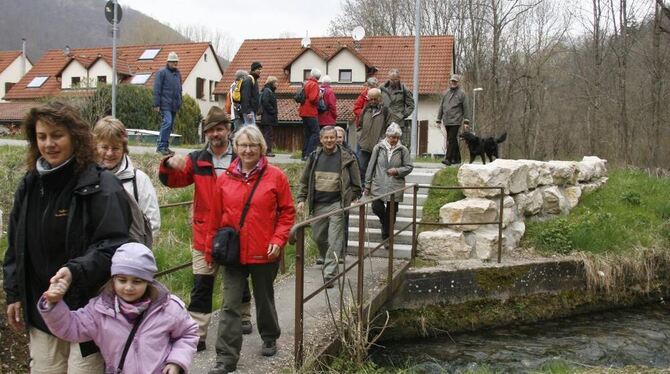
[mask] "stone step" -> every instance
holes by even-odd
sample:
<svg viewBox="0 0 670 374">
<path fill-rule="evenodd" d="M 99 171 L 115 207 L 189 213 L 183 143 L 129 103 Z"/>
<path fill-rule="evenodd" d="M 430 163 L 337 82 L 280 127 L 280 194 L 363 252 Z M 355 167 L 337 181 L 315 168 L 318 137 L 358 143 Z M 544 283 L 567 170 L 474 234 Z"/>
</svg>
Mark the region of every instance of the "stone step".
<svg viewBox="0 0 670 374">
<path fill-rule="evenodd" d="M 381 242 L 381 228 L 374 228 L 366 227 L 365 241 Z M 396 230 L 395 242 L 401 244 L 411 244 L 412 237 L 412 233 L 409 229 L 399 233 Z M 348 239 L 357 241 L 358 237 L 359 229 L 357 226 L 350 226 L 349 229 Z"/>
<path fill-rule="evenodd" d="M 368 214 L 366 217 L 366 228 L 381 228 L 381 223 L 376 215 L 372 214 Z M 396 218 L 396 227 L 405 226 L 409 223 L 412 222 L 412 218 L 398 215 Z M 354 227 L 358 228 L 359 222 L 359 215 L 350 215 L 349 220 L 349 227 Z"/>
<path fill-rule="evenodd" d="M 406 244 L 394 243 L 394 253 L 393 251 L 394 258 L 398 258 L 407 259 L 411 258 L 411 244 Z M 348 241 L 347 254 L 350 256 L 357 256 L 358 252 L 358 241 Z M 374 248 L 379 245 L 379 242 L 364 242 L 365 254 L 369 253 L 369 250 Z M 382 248 L 381 248 L 374 252 L 373 257 L 381 257 L 385 258 L 388 257 L 388 251 Z"/>
<path fill-rule="evenodd" d="M 413 172 L 405 177 L 405 181 L 408 183 L 426 184 L 430 184 L 431 183 L 435 173 L 433 172 L 421 170 L 417 172 Z"/>
</svg>

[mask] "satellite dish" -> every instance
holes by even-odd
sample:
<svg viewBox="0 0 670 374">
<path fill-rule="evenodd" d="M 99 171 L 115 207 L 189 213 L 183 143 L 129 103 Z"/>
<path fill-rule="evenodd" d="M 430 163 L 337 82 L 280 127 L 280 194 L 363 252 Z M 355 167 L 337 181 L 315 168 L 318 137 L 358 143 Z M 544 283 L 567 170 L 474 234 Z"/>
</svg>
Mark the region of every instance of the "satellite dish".
<svg viewBox="0 0 670 374">
<path fill-rule="evenodd" d="M 307 48 L 309 47 L 311 43 L 311 39 L 307 36 L 301 40 L 301 45 L 303 48 Z"/>
<path fill-rule="evenodd" d="M 365 31 L 363 27 L 361 26 L 357 26 L 352 30 L 351 35 L 354 41 L 358 41 L 362 40 L 365 36 Z"/>
<path fill-rule="evenodd" d="M 70 49 L 69 45 L 67 45 L 63 48 L 63 52 L 65 56 L 69 56 L 71 52 L 71 47 Z"/>
</svg>

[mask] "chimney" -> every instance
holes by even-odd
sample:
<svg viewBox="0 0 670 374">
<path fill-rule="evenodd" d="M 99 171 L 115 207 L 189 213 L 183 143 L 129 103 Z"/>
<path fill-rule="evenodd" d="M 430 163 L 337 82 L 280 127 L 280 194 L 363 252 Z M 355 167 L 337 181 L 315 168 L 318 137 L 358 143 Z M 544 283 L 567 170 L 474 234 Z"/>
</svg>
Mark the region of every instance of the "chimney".
<svg viewBox="0 0 670 374">
<path fill-rule="evenodd" d="M 22 38 L 22 64 L 21 77 L 25 76 L 26 72 L 26 60 L 27 62 L 26 53 L 26 39 L 24 38 Z"/>
</svg>

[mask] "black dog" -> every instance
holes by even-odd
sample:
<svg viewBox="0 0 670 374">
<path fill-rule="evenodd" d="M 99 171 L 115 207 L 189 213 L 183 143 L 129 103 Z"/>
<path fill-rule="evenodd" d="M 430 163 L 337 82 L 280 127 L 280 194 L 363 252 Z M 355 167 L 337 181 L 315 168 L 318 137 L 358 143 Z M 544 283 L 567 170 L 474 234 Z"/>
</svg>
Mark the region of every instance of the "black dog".
<svg viewBox="0 0 670 374">
<path fill-rule="evenodd" d="M 498 158 L 498 144 L 506 140 L 507 134 L 505 131 L 497 138 L 490 137 L 484 138 L 479 137 L 472 133 L 466 131 L 458 136 L 466 141 L 470 155 L 470 163 L 473 162 L 477 155 L 481 156 L 483 164 L 486 164 L 485 155 L 488 156 L 490 162 L 493 162 L 493 157 Z"/>
</svg>

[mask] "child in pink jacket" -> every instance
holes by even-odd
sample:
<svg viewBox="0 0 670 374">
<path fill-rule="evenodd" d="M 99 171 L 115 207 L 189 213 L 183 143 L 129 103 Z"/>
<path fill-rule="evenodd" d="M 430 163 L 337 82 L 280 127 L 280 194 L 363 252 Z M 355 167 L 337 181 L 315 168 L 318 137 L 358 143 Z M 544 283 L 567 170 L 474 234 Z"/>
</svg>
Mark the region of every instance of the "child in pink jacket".
<svg viewBox="0 0 670 374">
<path fill-rule="evenodd" d="M 188 371 L 198 342 L 197 325 L 189 316 L 181 300 L 168 292 L 164 286 L 153 280 L 157 269 L 153 253 L 145 246 L 138 243 L 127 243 L 118 248 L 112 259 L 111 272 L 112 278 L 103 289 L 100 295 L 90 300 L 85 307 L 72 312 L 62 299 L 69 286 L 63 279 L 53 282 L 38 302 L 38 308 L 49 329 L 55 336 L 71 342 L 94 341 L 98 346 L 105 361 L 105 373 L 117 373 L 124 348 L 134 324 L 139 323 L 133 340 L 129 347 L 123 365 L 122 373 L 176 374 Z"/>
</svg>

